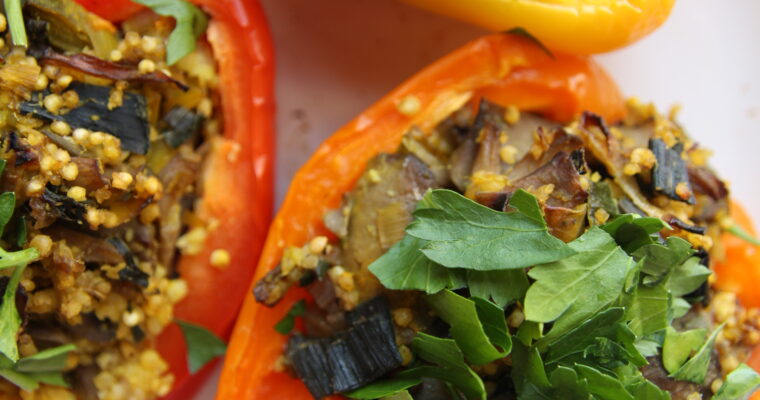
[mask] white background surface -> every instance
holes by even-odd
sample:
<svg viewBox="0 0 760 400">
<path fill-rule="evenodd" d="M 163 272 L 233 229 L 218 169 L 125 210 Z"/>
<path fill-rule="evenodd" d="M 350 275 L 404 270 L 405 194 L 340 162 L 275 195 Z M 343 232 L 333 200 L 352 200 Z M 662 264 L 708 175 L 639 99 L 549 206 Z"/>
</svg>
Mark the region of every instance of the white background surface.
<svg viewBox="0 0 760 400">
<path fill-rule="evenodd" d="M 275 43 L 277 67 L 277 125 L 278 131 L 276 200 L 279 205 L 295 172 L 325 138 L 419 69 L 485 32 L 475 27 L 398 4 L 391 0 L 261 0 L 267 13 Z M 626 96 L 636 96 L 645 101 L 654 101 L 664 111 L 676 102 L 682 105 L 681 121 L 692 136 L 715 153 L 711 163 L 730 183 L 734 195 L 746 205 L 756 220 L 760 219 L 760 104 L 760 0 L 678 0 L 670 18 L 661 29 L 630 48 L 597 57 L 617 81 Z M 213 399 L 218 370 L 196 400 Z"/>
</svg>

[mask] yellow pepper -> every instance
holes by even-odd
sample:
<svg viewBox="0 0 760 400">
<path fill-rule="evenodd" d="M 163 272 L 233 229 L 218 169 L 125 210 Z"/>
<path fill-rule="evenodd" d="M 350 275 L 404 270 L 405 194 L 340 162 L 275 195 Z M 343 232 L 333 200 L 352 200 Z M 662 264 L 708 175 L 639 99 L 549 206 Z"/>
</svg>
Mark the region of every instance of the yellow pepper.
<svg viewBox="0 0 760 400">
<path fill-rule="evenodd" d="M 465 21 L 496 31 L 503 31 L 518 27 L 524 28 L 553 51 L 577 54 L 590 54 L 610 51 L 627 45 L 643 37 L 661 25 L 669 15 L 675 0 L 400 0 L 406 3 L 434 12 Z"/>
</svg>

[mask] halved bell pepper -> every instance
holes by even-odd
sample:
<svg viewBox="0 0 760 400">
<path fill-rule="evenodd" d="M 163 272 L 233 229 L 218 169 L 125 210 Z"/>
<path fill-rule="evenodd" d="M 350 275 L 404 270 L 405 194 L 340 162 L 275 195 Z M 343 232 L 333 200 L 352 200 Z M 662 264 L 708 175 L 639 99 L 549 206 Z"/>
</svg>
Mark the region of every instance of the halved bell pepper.
<svg viewBox="0 0 760 400">
<path fill-rule="evenodd" d="M 211 46 L 218 65 L 219 85 L 224 125 L 224 138 L 214 143 L 203 181 L 203 196 L 199 211 L 201 218 L 218 220 L 220 225 L 207 239 L 201 254 L 180 257 L 178 268 L 179 274 L 188 282 L 189 295 L 175 307 L 175 318 L 201 325 L 223 338 L 229 337 L 236 317 L 248 290 L 264 240 L 272 211 L 274 141 L 273 128 L 274 95 L 273 86 L 274 67 L 271 38 L 263 10 L 256 0 L 191 0 L 211 16 L 205 37 Z M 157 349 L 168 362 L 175 377 L 175 384 L 169 398 L 188 399 L 204 380 L 199 377 L 190 380 L 184 339 L 178 326 L 172 323 L 157 340 Z M 106 7 L 98 7 L 106 2 L 89 0 L 77 0 L 94 12 L 120 10 L 133 13 L 132 3 L 127 0 L 109 0 Z M 210 264 L 210 252 L 220 248 L 229 251 L 231 264 L 223 270 Z M 207 375 L 211 370 L 210 363 L 196 375 Z M 125 18 L 116 14 L 117 21 Z"/>
<path fill-rule="evenodd" d="M 715 262 L 713 268 L 717 278 L 713 286 L 718 289 L 736 293 L 738 298 L 745 307 L 760 307 L 760 293 L 757 289 L 757 284 L 760 280 L 760 247 L 752 244 L 730 233 L 724 233 L 721 238 L 720 245 L 725 255 L 722 259 L 718 258 Z M 731 219 L 754 237 L 757 234 L 750 217 L 739 203 L 735 202 L 731 206 Z"/>
<path fill-rule="evenodd" d="M 363 171 L 367 161 L 380 152 L 392 152 L 399 144 L 404 133 L 414 124 L 426 131 L 473 98 L 484 96 L 497 103 L 514 105 L 523 110 L 537 111 L 559 121 L 568 121 L 576 114 L 586 109 L 594 110 L 610 120 L 620 119 L 624 113 L 623 100 L 615 84 L 599 66 L 586 57 L 557 54 L 553 59 L 527 38 L 512 35 L 497 34 L 480 38 L 455 51 L 415 75 L 341 129 L 321 145 L 312 157 L 295 176 L 283 204 L 270 229 L 255 277 L 256 281 L 277 265 L 286 246 L 300 246 L 315 235 L 330 235 L 321 221 L 325 212 L 338 207 L 344 193 L 349 191 Z M 305 297 L 304 290 L 291 290 L 276 307 L 268 308 L 255 302 L 251 294 L 247 297 L 229 345 L 217 399 L 311 399 L 309 393 L 301 382 L 276 369 L 277 361 L 282 354 L 286 337 L 275 332 L 274 326 L 298 299 Z M 413 113 L 399 111 L 400 102 L 414 98 L 420 108 Z"/>
<path fill-rule="evenodd" d="M 434 12 L 465 21 L 496 31 L 503 31 L 518 27 L 525 28 L 553 50 L 577 54 L 592 54 L 614 50 L 634 42 L 650 33 L 658 27 L 667 19 L 676 0 L 631 0 L 627 1 L 605 0 L 410 0 L 401 1 Z"/>
</svg>

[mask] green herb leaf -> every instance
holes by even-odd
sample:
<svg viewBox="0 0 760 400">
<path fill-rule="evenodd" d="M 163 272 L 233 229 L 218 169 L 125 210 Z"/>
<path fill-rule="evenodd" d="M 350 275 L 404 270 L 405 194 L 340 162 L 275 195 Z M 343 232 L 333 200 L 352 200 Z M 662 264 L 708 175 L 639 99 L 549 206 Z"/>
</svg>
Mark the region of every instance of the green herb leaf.
<svg viewBox="0 0 760 400">
<path fill-rule="evenodd" d="M 421 250 L 428 242 L 406 234 L 402 240 L 394 245 L 384 254 L 372 263 L 368 268 L 386 288 L 394 290 L 420 290 L 430 293 L 435 293 L 445 288 L 454 289 L 464 287 L 464 282 L 458 271 L 443 267 L 427 259 Z"/>
<path fill-rule="evenodd" d="M 595 395 L 600 399 L 617 400 L 635 400 L 633 396 L 628 392 L 619 379 L 615 377 L 605 374 L 594 368 L 584 365 L 576 364 L 575 368 L 579 375 L 587 380 L 589 392 Z"/>
<path fill-rule="evenodd" d="M 691 354 L 699 349 L 701 345 L 705 342 L 707 334 L 704 329 L 698 329 L 681 332 L 676 331 L 673 327 L 668 327 L 666 331 L 662 356 L 663 365 L 668 373 L 673 374 L 683 365 Z"/>
<path fill-rule="evenodd" d="M 626 319 L 630 321 L 629 325 L 632 331 L 639 337 L 643 337 L 653 332 L 666 328 L 669 324 L 668 316 L 669 302 L 669 294 L 663 283 L 654 287 L 648 287 L 640 284 L 634 291 L 632 295 L 626 296 L 625 300 L 626 310 Z"/>
<path fill-rule="evenodd" d="M 48 372 L 59 372 L 63 370 L 66 364 L 67 357 L 70 352 L 75 350 L 76 346 L 72 344 L 67 344 L 44 350 L 31 356 L 20 359 L 16 364 L 14 369 L 19 372 L 29 373 Z"/>
<path fill-rule="evenodd" d="M 305 311 L 305 300 L 300 300 L 294 304 L 283 318 L 275 325 L 274 329 L 279 333 L 285 335 L 289 334 L 293 329 L 295 325 L 295 317 L 302 316 Z"/>
<path fill-rule="evenodd" d="M 664 229 L 672 229 L 670 225 L 658 218 L 650 217 L 644 217 L 634 214 L 622 214 L 600 227 L 610 234 L 621 247 L 630 255 L 639 248 L 648 244 L 657 243 L 655 235 Z"/>
<path fill-rule="evenodd" d="M 556 337 L 576 326 L 581 322 L 605 308 L 620 296 L 628 272 L 634 265 L 633 260 L 621 250 L 609 234 L 595 226 L 579 238 L 569 244 L 577 254 L 555 262 L 539 265 L 530 270 L 529 276 L 536 280 L 526 292 L 524 309 L 526 320 L 544 322 L 556 321 L 552 329 L 546 336 L 550 338 Z"/>
<path fill-rule="evenodd" d="M 656 386 L 655 384 L 650 381 L 643 379 L 642 381 L 626 388 L 638 400 L 671 400 L 670 394 Z"/>
<path fill-rule="evenodd" d="M 711 273 L 710 269 L 702 265 L 698 257 L 691 257 L 681 264 L 675 267 L 668 279 L 666 285 L 673 296 L 678 297 L 688 294 L 699 288 L 707 279 Z"/>
<path fill-rule="evenodd" d="M 659 347 L 662 345 L 656 341 L 647 339 L 643 339 L 637 340 L 634 344 L 637 350 L 642 356 L 647 357 L 655 356 L 659 354 Z"/>
<path fill-rule="evenodd" d="M 12 192 L 5 192 L 0 195 L 0 236 L 2 236 L 5 227 L 10 220 L 12 216 L 15 209 L 15 194 Z"/>
<path fill-rule="evenodd" d="M 414 213 L 416 220 L 406 229 L 409 235 L 430 241 L 422 250 L 427 258 L 446 267 L 469 269 L 482 271 L 493 270 L 516 269 L 561 259 L 574 253 L 572 249 L 563 242 L 549 234 L 543 218 L 537 219 L 540 211 L 534 197 L 526 192 L 519 190 L 513 194 L 510 204 L 519 211 L 505 213 L 496 211 L 475 202 L 455 192 L 448 190 L 432 190 L 425 195 L 425 204 L 436 208 L 420 208 Z"/>
<path fill-rule="evenodd" d="M 172 65 L 191 52 L 195 49 L 197 39 L 206 29 L 208 22 L 208 18 L 200 9 L 189 2 L 184 0 L 132 0 L 135 2 L 146 6 L 150 8 L 159 15 L 173 17 L 176 22 L 175 27 L 168 38 L 167 45 L 167 64 Z"/>
<path fill-rule="evenodd" d="M 422 359 L 437 365 L 435 366 L 425 366 L 413 368 L 399 373 L 397 377 L 429 377 L 439 379 L 450 383 L 458 389 L 469 399 L 481 399 L 485 400 L 486 396 L 485 388 L 481 378 L 465 363 L 464 356 L 453 339 L 444 339 L 422 333 L 418 333 L 411 344 L 416 355 Z"/>
<path fill-rule="evenodd" d="M 760 385 L 760 375 L 750 367 L 745 364 L 741 364 L 727 376 L 725 381 L 713 398 L 713 400 L 731 400 L 743 398 L 754 392 Z"/>
<path fill-rule="evenodd" d="M 749 243 L 760 247 L 760 240 L 752 235 L 740 225 L 734 223 L 726 229 L 726 233 L 727 232 L 739 238 L 744 240 Z"/>
<path fill-rule="evenodd" d="M 634 251 L 632 255 L 636 261 L 642 260 L 642 272 L 655 278 L 645 283 L 654 284 L 659 283 L 674 267 L 682 264 L 695 252 L 690 243 L 683 239 L 671 236 L 666 240 L 666 245 L 656 244 L 649 244 L 641 247 Z"/>
<path fill-rule="evenodd" d="M 27 240 L 27 231 L 26 218 L 22 215 L 18 220 L 17 235 L 16 244 L 20 247 L 26 244 Z"/>
<path fill-rule="evenodd" d="M 696 354 L 683 364 L 675 373 L 671 374 L 671 377 L 680 380 L 688 381 L 699 384 L 703 384 L 705 379 L 710 360 L 711 355 L 717 335 L 726 323 L 722 323 L 718 328 L 716 328 L 708 339 L 699 349 Z"/>
<path fill-rule="evenodd" d="M 13 44 L 17 46 L 27 47 L 28 43 L 22 11 L 21 0 L 4 0 L 4 7 L 9 31 L 10 31 Z"/>
<path fill-rule="evenodd" d="M 17 341 L 18 332 L 21 325 L 21 319 L 15 305 L 15 296 L 20 279 L 26 264 L 16 266 L 16 267 L 5 290 L 0 307 L 0 353 L 14 363 L 19 360 Z"/>
<path fill-rule="evenodd" d="M 377 381 L 363 387 L 344 394 L 349 398 L 365 400 L 383 398 L 397 394 L 400 392 L 404 392 L 408 389 L 421 383 L 421 379 L 418 377 L 407 377 L 403 378 L 393 378 Z"/>
<path fill-rule="evenodd" d="M 195 373 L 211 360 L 216 357 L 224 354 L 226 350 L 226 344 L 214 334 L 203 327 L 198 325 L 174 319 L 181 329 L 186 343 L 188 358 L 188 368 L 191 373 Z"/>
<path fill-rule="evenodd" d="M 594 338 L 601 337 L 613 338 L 616 334 L 616 324 L 622 320 L 624 313 L 624 308 L 610 308 L 600 313 L 593 316 L 550 343 L 546 355 L 546 362 L 547 364 L 559 361 L 565 357 L 572 354 L 581 352 L 588 346 L 593 343 Z M 537 343 L 538 347 L 546 346 L 547 340 L 542 340 Z"/>
<path fill-rule="evenodd" d="M 521 269 L 513 269 L 515 270 L 491 271 L 476 271 L 470 270 L 466 271 L 467 285 L 472 296 L 488 299 L 492 299 L 496 304 L 503 308 L 510 304 L 523 298 L 528 288 L 529 284 L 525 271 Z"/>
<path fill-rule="evenodd" d="M 0 176 L 3 173 L 5 168 L 7 164 L 7 161 L 4 159 L 0 159 Z"/>
<path fill-rule="evenodd" d="M 482 299 L 475 298 L 467 299 L 449 290 L 444 290 L 426 298 L 427 302 L 438 315 L 451 326 L 450 331 L 452 336 L 467 359 L 471 364 L 480 365 L 506 357 L 511 349 L 511 342 L 508 332 L 503 310 L 494 304 Z"/>
<path fill-rule="evenodd" d="M 513 343 L 512 358 L 512 379 L 519 395 L 530 385 L 534 385 L 538 388 L 548 388 L 551 386 L 538 348 L 525 346 L 521 340 L 515 340 Z"/>
<path fill-rule="evenodd" d="M 552 398 L 561 398 L 569 400 L 590 400 L 592 397 L 588 390 L 586 379 L 580 379 L 576 371 L 571 368 L 564 366 L 558 366 L 550 375 L 550 381 L 556 395 Z"/>
<path fill-rule="evenodd" d="M 0 376 L 1 376 L 20 388 L 27 391 L 31 391 L 35 390 L 39 388 L 39 381 L 30 376 L 26 374 L 9 369 L 0 369 Z"/>
</svg>

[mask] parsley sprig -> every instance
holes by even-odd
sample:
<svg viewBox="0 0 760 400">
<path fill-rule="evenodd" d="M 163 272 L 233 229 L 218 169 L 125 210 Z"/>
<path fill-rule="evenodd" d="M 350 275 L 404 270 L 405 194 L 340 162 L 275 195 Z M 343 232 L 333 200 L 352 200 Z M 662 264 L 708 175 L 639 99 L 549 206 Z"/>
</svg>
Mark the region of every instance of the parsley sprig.
<svg viewBox="0 0 760 400">
<path fill-rule="evenodd" d="M 670 324 L 692 306 L 684 297 L 703 285 L 710 273 L 687 241 L 673 236 L 663 241 L 659 234 L 672 228 L 662 220 L 630 214 L 619 215 L 605 224 L 598 224 L 568 245 L 550 235 L 536 198 L 524 191 L 516 191 L 509 203 L 513 211 L 504 213 L 491 210 L 449 190 L 430 190 L 419 203 L 405 237 L 369 267 L 387 289 L 428 292 L 427 301 L 438 316 L 450 325 L 451 340 L 419 333 L 412 346 L 417 359 L 412 367 L 348 394 L 355 398 L 402 396 L 423 377 L 439 378 L 467 399 L 486 399 L 483 382 L 468 365 L 480 364 L 511 355 L 513 383 L 521 399 L 571 398 L 588 399 L 669 399 L 669 395 L 642 375 L 639 368 L 647 364 L 647 356 L 660 355 L 672 378 L 703 383 L 719 327 L 708 336 L 704 331 L 677 332 Z M 749 392 L 760 384 L 760 377 L 749 368 L 740 367 L 726 382 L 716 396 L 723 398 Z M 502 307 L 516 301 L 523 307 L 525 319 L 510 340 Z M 471 299 L 452 291 L 467 288 Z"/>
</svg>

